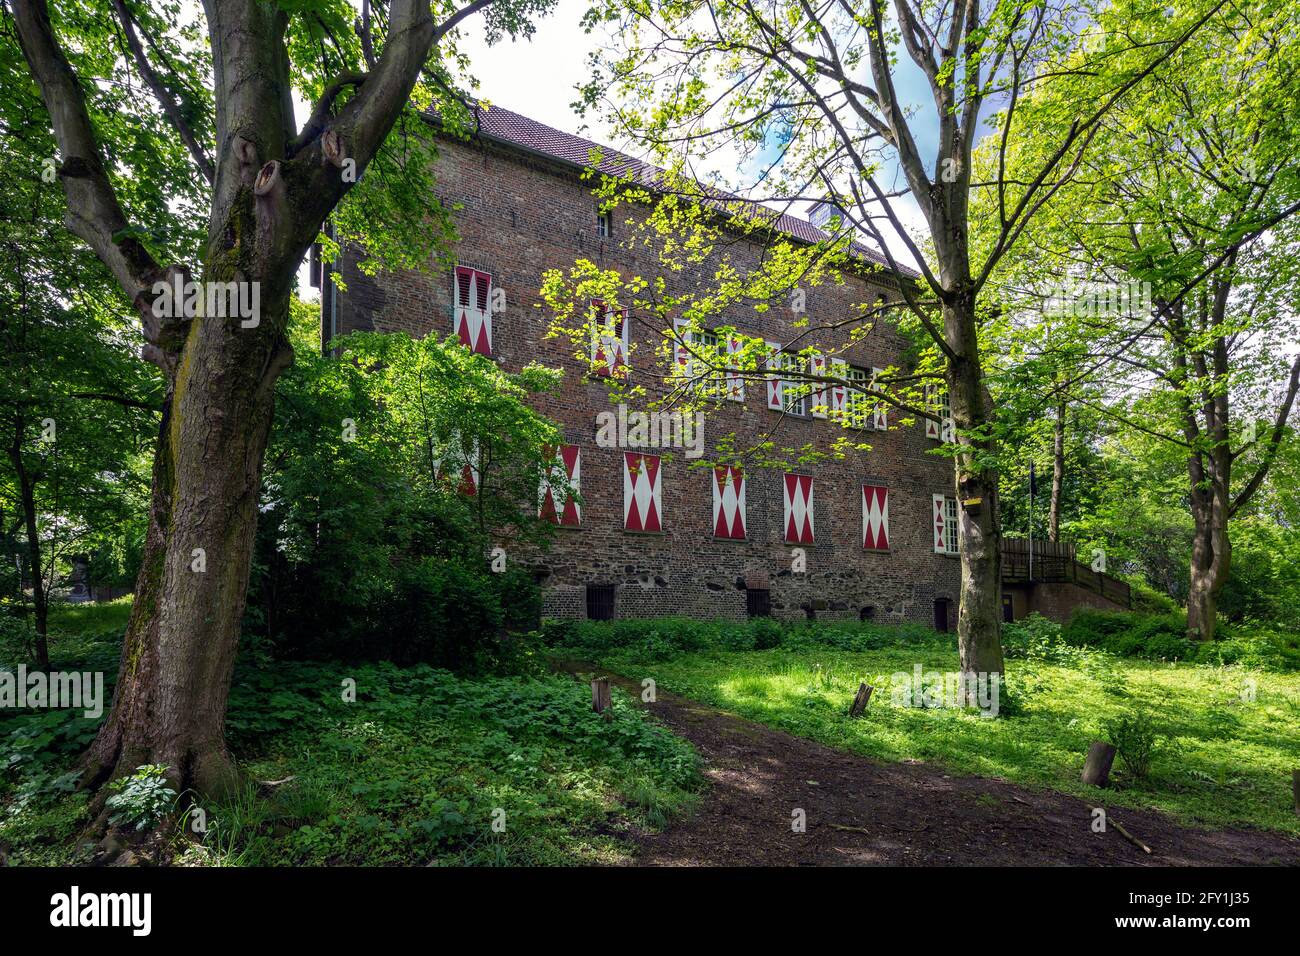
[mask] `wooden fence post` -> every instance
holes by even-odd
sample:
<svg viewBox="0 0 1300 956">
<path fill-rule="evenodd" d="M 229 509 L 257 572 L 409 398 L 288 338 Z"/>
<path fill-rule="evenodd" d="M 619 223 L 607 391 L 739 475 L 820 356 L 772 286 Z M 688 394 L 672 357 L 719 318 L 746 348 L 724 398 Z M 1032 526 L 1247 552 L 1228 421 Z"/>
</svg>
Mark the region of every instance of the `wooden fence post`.
<svg viewBox="0 0 1300 956">
<path fill-rule="evenodd" d="M 1117 750 L 1113 745 L 1100 741 L 1094 741 L 1090 746 L 1087 756 L 1081 780 L 1086 784 L 1101 787 L 1107 786 L 1109 773 Z"/>
<path fill-rule="evenodd" d="M 857 691 L 849 712 L 850 718 L 856 718 L 862 715 L 866 708 L 874 689 L 863 681 Z"/>
<path fill-rule="evenodd" d="M 591 681 L 593 711 L 599 714 L 607 714 L 611 706 L 610 690 L 608 677 L 599 677 Z"/>
</svg>

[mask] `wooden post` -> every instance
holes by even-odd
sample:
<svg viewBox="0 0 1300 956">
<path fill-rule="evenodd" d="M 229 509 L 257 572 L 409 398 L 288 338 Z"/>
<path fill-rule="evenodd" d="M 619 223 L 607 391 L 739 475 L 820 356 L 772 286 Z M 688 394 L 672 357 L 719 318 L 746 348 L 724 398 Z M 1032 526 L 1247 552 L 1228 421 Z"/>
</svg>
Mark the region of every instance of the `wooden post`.
<svg viewBox="0 0 1300 956">
<path fill-rule="evenodd" d="M 1116 752 L 1116 748 L 1112 745 L 1101 741 L 1094 741 L 1090 746 L 1082 775 L 1082 779 L 1085 784 L 1103 787 L 1107 785 L 1109 775 Z"/>
<path fill-rule="evenodd" d="M 872 687 L 863 682 L 859 686 L 849 712 L 850 718 L 856 718 L 861 716 L 865 710 L 868 704 L 873 691 Z M 1300 774 L 1300 770 L 1296 773 Z"/>
<path fill-rule="evenodd" d="M 591 681 L 593 711 L 599 714 L 607 714 L 611 706 L 610 690 L 608 677 L 599 677 Z"/>
<path fill-rule="evenodd" d="M 1293 787 L 1294 809 L 1296 814 L 1300 817 L 1300 769 L 1293 769 Z"/>
</svg>

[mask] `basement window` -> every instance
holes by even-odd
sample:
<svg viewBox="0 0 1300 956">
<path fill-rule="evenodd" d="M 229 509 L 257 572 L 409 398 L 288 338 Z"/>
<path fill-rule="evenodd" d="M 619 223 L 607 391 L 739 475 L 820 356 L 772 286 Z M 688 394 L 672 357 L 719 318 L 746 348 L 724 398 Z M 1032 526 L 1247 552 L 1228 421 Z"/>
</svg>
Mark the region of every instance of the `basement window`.
<svg viewBox="0 0 1300 956">
<path fill-rule="evenodd" d="M 599 585 L 589 584 L 586 588 L 587 617 L 591 620 L 610 620 L 614 619 L 615 595 L 615 585 Z"/>
</svg>

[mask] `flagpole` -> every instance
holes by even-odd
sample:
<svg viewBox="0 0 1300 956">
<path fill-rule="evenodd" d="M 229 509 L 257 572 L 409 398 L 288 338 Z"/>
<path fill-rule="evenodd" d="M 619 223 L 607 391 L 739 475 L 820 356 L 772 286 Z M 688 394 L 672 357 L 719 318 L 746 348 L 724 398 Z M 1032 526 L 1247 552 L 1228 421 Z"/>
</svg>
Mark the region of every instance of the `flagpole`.
<svg viewBox="0 0 1300 956">
<path fill-rule="evenodd" d="M 1030 466 L 1029 499 L 1029 529 L 1028 560 L 1029 580 L 1032 585 L 1033 579 L 1033 522 L 1034 496 L 1036 480 L 1034 461 L 1031 461 Z"/>
</svg>

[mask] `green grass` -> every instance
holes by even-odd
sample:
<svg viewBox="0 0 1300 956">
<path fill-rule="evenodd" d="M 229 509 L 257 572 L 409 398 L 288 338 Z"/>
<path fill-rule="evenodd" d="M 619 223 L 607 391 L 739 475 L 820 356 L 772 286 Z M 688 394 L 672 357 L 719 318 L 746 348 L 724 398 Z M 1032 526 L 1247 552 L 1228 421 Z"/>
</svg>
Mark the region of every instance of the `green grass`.
<svg viewBox="0 0 1300 956">
<path fill-rule="evenodd" d="M 915 664 L 940 672 L 957 671 L 957 655 L 948 635 L 920 639 L 909 630 L 904 643 L 846 651 L 814 642 L 833 639 L 834 626 L 820 626 L 785 646 L 760 651 L 698 650 L 647 659 L 636 644 L 595 653 L 604 665 L 635 679 L 654 678 L 659 687 L 823 743 L 887 761 L 920 760 L 957 772 L 994 777 L 1064 791 L 1111 804 L 1164 809 L 1190 822 L 1220 826 L 1247 825 L 1300 834 L 1300 820 L 1293 811 L 1291 770 L 1300 766 L 1300 674 L 1271 672 L 1243 667 L 1173 664 L 1119 657 L 1106 652 L 1059 645 L 1034 648 L 1007 661 L 1010 692 L 1002 696 L 1003 714 L 995 720 L 956 710 L 910 708 L 891 704 L 891 674 L 912 672 Z M 1127 779 L 1122 760 L 1117 760 L 1113 788 L 1101 791 L 1079 782 L 1084 755 L 1108 719 L 1146 710 L 1161 738 L 1147 779 Z M 847 707 L 862 679 L 877 688 L 864 719 L 848 720 Z M 878 627 L 857 643 L 880 644 Z M 851 636 L 858 627 L 844 624 L 838 630 Z"/>
<path fill-rule="evenodd" d="M 699 783 L 696 757 L 689 745 L 654 723 L 618 692 L 609 722 L 590 711 L 590 690 L 567 677 L 548 675 L 464 679 L 434 668 L 307 662 L 277 662 L 237 666 L 227 723 L 229 743 L 251 780 L 245 792 L 221 804 L 201 804 L 207 827 L 200 841 L 176 840 L 177 862 L 193 865 L 321 865 L 578 864 L 624 860 L 633 828 L 657 828 L 692 805 Z M 0 845 L 12 864 L 58 865 L 76 861 L 75 837 L 87 823 L 87 794 L 74 792 L 77 758 L 99 723 L 65 711 L 0 713 Z M 116 665 L 116 628 L 125 624 L 125 613 L 117 607 L 76 614 L 61 609 L 59 638 L 51 643 L 55 668 Z M 356 681 L 356 702 L 344 701 L 344 680 Z M 257 782 L 286 781 L 272 788 Z"/>
</svg>

